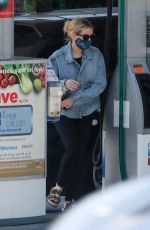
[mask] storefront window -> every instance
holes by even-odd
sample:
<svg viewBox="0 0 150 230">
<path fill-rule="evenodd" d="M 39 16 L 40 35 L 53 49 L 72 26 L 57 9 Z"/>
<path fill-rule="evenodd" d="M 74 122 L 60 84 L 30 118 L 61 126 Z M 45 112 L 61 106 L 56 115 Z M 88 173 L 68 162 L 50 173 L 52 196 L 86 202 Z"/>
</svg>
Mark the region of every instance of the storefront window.
<svg viewBox="0 0 150 230">
<path fill-rule="evenodd" d="M 16 0 L 14 1 L 15 3 L 14 2 L 15 9 L 15 13 L 31 12 L 36 12 L 36 10 L 37 0 Z"/>
<path fill-rule="evenodd" d="M 15 0 L 15 13 L 30 12 L 46 12 L 54 10 L 63 9 L 68 9 L 85 8 L 102 7 L 106 7 L 107 3 L 107 0 L 83 0 L 85 1 L 77 0 Z M 113 6 L 117 6 L 118 0 L 113 0 Z"/>
</svg>

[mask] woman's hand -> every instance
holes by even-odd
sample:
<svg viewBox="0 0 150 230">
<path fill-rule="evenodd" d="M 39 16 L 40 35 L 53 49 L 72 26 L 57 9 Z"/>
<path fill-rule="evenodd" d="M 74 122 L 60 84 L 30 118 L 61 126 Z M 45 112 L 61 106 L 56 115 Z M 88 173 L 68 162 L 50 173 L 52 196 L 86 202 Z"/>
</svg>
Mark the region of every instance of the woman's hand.
<svg viewBox="0 0 150 230">
<path fill-rule="evenodd" d="M 66 88 L 70 90 L 75 90 L 79 88 L 80 83 L 78 81 L 71 79 L 67 80 L 66 79 L 65 84 Z"/>
<path fill-rule="evenodd" d="M 64 100 L 61 102 L 61 107 L 67 109 L 72 107 L 73 103 L 73 102 L 72 98 L 68 98 Z"/>
</svg>

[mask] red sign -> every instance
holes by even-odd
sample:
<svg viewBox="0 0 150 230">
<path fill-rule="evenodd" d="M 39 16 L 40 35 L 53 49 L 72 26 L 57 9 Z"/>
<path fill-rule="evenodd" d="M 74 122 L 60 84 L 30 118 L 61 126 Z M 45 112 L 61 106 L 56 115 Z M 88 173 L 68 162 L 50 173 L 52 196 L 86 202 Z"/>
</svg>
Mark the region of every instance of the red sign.
<svg viewBox="0 0 150 230">
<path fill-rule="evenodd" d="M 0 18 L 10 18 L 14 17 L 14 0 L 0 0 Z"/>
</svg>

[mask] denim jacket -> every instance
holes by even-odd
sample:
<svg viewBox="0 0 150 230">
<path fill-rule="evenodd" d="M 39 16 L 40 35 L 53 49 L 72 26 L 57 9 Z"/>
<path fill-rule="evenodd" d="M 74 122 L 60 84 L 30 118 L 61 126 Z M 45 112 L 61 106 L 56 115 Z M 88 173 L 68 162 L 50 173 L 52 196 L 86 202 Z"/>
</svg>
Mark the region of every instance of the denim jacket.
<svg viewBox="0 0 150 230">
<path fill-rule="evenodd" d="M 106 86 L 106 78 L 105 65 L 102 53 L 96 47 L 90 46 L 90 48 L 83 51 L 81 66 L 74 60 L 72 53 L 71 43 L 70 42 L 53 53 L 48 59 L 48 65 L 52 65 L 53 68 L 60 81 L 61 80 L 73 79 L 80 82 L 80 86 L 77 90 L 73 91 L 69 91 L 69 95 L 73 100 L 73 106 L 68 109 L 62 109 L 61 114 L 66 116 L 70 118 L 81 118 L 88 115 L 97 110 L 100 109 L 100 95 L 104 90 Z"/>
</svg>

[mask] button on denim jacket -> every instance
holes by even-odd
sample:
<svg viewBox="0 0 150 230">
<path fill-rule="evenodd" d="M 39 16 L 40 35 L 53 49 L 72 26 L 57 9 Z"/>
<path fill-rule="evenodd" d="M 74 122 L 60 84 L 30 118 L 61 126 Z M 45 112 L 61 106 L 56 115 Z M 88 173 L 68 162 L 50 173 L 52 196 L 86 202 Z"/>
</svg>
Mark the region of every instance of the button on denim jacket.
<svg viewBox="0 0 150 230">
<path fill-rule="evenodd" d="M 70 42 L 53 53 L 48 59 L 48 66 L 51 65 L 59 79 L 60 80 L 65 80 L 72 79 L 76 80 L 80 82 L 80 86 L 77 90 L 73 91 L 69 91 L 69 94 L 73 101 L 73 106 L 68 109 L 62 109 L 61 114 L 66 116 L 70 118 L 80 118 L 89 115 L 100 108 L 100 95 L 104 90 L 106 86 L 106 76 L 105 65 L 102 53 L 96 47 L 90 46 L 90 48 L 83 51 L 81 66 L 74 60 L 72 53 L 71 44 Z"/>
</svg>

